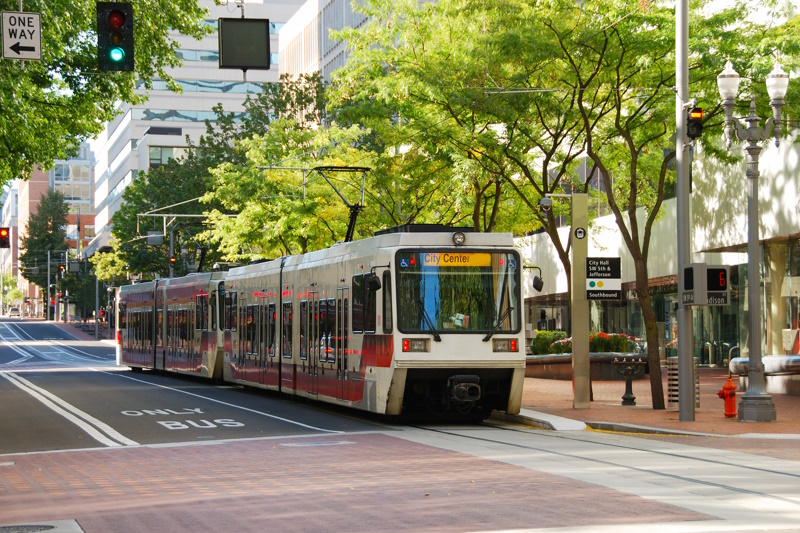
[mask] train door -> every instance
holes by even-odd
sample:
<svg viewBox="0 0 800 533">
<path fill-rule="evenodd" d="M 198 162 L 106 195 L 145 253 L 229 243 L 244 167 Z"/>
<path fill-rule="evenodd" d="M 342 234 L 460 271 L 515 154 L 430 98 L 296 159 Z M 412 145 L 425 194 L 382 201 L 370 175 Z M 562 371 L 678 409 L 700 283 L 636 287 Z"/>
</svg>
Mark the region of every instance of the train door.
<svg viewBox="0 0 800 533">
<path fill-rule="evenodd" d="M 261 366 L 258 351 L 259 346 L 258 337 L 259 311 L 259 305 L 256 303 L 249 303 L 243 310 L 243 319 L 241 323 L 240 331 L 243 347 L 242 352 L 243 352 L 246 381 L 261 383 Z"/>
<path fill-rule="evenodd" d="M 246 327 L 247 329 L 246 315 L 247 299 L 244 292 L 238 294 L 236 306 L 232 311 L 235 316 L 236 330 L 231 329 L 232 343 L 232 362 L 236 369 L 236 378 L 240 380 L 248 380 L 246 361 Z"/>
<path fill-rule="evenodd" d="M 280 347 L 281 351 L 280 364 L 280 385 L 281 389 L 294 390 L 296 386 L 295 372 L 296 366 L 293 356 L 296 342 L 293 325 L 294 319 L 294 315 L 293 303 L 291 299 L 291 290 L 288 290 L 289 299 L 281 303 L 281 342 Z"/>
<path fill-rule="evenodd" d="M 269 310 L 268 294 L 264 291 L 257 299 L 258 304 L 258 318 L 256 322 L 258 345 L 256 350 L 257 354 L 258 382 L 262 384 L 267 384 L 266 371 L 268 360 L 269 346 L 268 342 L 269 332 L 269 320 L 268 316 Z"/>
<path fill-rule="evenodd" d="M 301 330 L 301 338 L 305 334 L 303 341 L 306 346 L 306 358 L 307 385 L 307 389 L 310 396 L 315 397 L 318 393 L 318 380 L 321 357 L 320 308 L 320 297 L 319 292 L 314 291 L 309 293 L 306 325 L 307 325 L 305 333 Z"/>
<path fill-rule="evenodd" d="M 348 327 L 349 309 L 349 288 L 337 288 L 336 309 L 336 340 L 335 347 L 337 387 L 337 399 L 344 399 L 346 396 L 346 386 L 348 377 L 347 372 L 349 341 L 349 331 Z"/>
<path fill-rule="evenodd" d="M 155 309 L 153 329 L 154 341 L 153 361 L 152 368 L 162 370 L 166 368 L 165 332 L 166 326 L 166 315 L 164 310 L 166 298 L 166 290 L 156 282 L 154 298 L 154 309 Z"/>
<path fill-rule="evenodd" d="M 263 369 L 263 374 L 262 383 L 275 387 L 279 387 L 280 365 L 280 355 L 278 347 L 278 292 L 270 290 L 265 303 L 266 309 L 266 313 L 263 319 L 262 327 L 264 332 L 265 342 L 265 363 Z"/>
</svg>

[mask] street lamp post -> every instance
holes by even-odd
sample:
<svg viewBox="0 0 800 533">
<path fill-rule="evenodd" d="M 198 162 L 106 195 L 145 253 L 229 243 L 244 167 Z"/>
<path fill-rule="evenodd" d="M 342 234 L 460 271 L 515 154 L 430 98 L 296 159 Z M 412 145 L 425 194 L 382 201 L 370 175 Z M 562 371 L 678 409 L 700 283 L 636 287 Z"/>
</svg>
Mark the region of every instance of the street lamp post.
<svg viewBox="0 0 800 533">
<path fill-rule="evenodd" d="M 761 351 L 761 317 L 759 261 L 758 198 L 759 158 L 763 141 L 769 138 L 774 125 L 775 145 L 779 146 L 781 110 L 788 87 L 789 77 L 777 63 L 767 78 L 766 83 L 774 115 L 766 121 L 764 128 L 759 128 L 760 117 L 755 115 L 755 95 L 751 96 L 750 113 L 744 120 L 748 126 L 744 127 L 740 121 L 732 115 L 740 80 L 739 75 L 728 61 L 724 70 L 718 77 L 718 84 L 725 116 L 725 132 L 729 149 L 735 132 L 738 139 L 745 142 L 748 185 L 748 283 L 747 298 L 749 310 L 749 342 L 748 387 L 739 404 L 739 421 L 776 421 L 776 411 L 771 396 L 767 393 Z"/>
</svg>

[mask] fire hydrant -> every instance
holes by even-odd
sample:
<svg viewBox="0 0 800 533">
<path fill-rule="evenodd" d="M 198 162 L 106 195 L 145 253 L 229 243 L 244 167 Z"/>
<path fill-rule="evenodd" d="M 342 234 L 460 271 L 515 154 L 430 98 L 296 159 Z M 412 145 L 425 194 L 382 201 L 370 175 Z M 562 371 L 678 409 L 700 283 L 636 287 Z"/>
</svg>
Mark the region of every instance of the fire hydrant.
<svg viewBox="0 0 800 533">
<path fill-rule="evenodd" d="M 729 418 L 736 417 L 737 414 L 736 409 L 736 401 L 735 397 L 736 391 L 736 386 L 730 377 L 729 378 L 718 392 L 718 396 L 722 399 L 724 399 L 725 416 Z"/>
</svg>

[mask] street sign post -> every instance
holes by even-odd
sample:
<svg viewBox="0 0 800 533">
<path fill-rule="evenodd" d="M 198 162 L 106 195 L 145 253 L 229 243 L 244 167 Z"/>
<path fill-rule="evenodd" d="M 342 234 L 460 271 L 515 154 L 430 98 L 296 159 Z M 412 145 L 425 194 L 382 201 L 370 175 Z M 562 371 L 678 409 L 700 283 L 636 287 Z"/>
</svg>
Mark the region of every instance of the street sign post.
<svg viewBox="0 0 800 533">
<path fill-rule="evenodd" d="M 2 12 L 2 25 L 3 59 L 41 60 L 41 22 L 39 13 L 11 12 Z"/>
</svg>

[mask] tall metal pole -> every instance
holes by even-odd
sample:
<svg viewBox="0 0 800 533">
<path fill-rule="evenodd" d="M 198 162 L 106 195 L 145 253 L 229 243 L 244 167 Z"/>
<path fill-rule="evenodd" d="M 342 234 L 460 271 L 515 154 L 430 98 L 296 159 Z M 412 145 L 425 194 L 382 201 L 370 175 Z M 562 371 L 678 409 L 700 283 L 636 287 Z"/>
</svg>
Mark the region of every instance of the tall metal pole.
<svg viewBox="0 0 800 533">
<path fill-rule="evenodd" d="M 51 268 L 50 264 L 51 257 L 50 250 L 47 250 L 47 290 L 46 308 L 46 320 L 51 320 L 51 312 L 50 308 L 51 294 L 50 284 L 51 276 Z"/>
<path fill-rule="evenodd" d="M 98 340 L 99 336 L 98 329 L 99 331 L 99 321 L 100 317 L 99 308 L 99 281 L 96 275 L 95 277 L 95 311 L 94 315 L 95 321 L 95 340 Z"/>
<path fill-rule="evenodd" d="M 676 166 L 677 174 L 676 193 L 678 281 L 680 288 L 684 287 L 685 269 L 691 262 L 690 194 L 689 187 L 689 165 L 688 150 L 686 146 L 686 106 L 689 101 L 688 48 L 688 0 L 676 0 Z M 680 301 L 677 313 L 678 344 L 679 416 L 679 421 L 695 421 L 695 388 L 693 354 L 693 329 L 691 308 Z"/>
<path fill-rule="evenodd" d="M 170 233 L 169 254 L 170 259 L 169 268 L 169 276 L 171 279 L 174 275 L 174 270 L 173 265 L 171 259 L 174 255 L 174 229 L 171 229 Z"/>
</svg>

